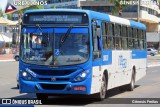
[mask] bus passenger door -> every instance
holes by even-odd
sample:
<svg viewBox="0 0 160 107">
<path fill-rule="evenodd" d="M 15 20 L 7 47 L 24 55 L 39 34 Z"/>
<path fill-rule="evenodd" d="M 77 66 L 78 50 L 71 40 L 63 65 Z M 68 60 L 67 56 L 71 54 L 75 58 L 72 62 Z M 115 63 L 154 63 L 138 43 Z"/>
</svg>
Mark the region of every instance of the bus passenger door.
<svg viewBox="0 0 160 107">
<path fill-rule="evenodd" d="M 100 71 L 101 71 L 101 66 L 102 62 L 101 58 L 102 60 L 101 56 L 102 58 L 102 50 L 101 35 L 100 30 L 101 32 L 100 27 L 102 26 L 98 25 L 98 24 L 97 22 L 93 22 L 92 25 L 92 48 L 93 46 L 92 51 L 92 56 L 93 62 L 92 66 L 93 64 L 92 71 L 92 84 L 93 82 L 92 86 L 93 84 L 92 89 L 94 86 L 94 92 L 97 91 L 95 92 L 99 92 L 100 87 L 101 83 L 100 85 L 100 80 L 102 77 L 102 75 Z"/>
</svg>

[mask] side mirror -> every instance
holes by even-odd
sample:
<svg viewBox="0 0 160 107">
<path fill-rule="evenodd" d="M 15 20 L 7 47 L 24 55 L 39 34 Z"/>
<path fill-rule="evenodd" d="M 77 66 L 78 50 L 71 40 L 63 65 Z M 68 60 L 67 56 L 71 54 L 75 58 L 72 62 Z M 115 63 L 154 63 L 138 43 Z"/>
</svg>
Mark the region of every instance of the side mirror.
<svg viewBox="0 0 160 107">
<path fill-rule="evenodd" d="M 102 50 L 102 48 L 101 37 L 97 36 L 98 44 L 98 50 Z"/>
<path fill-rule="evenodd" d="M 16 45 L 17 41 L 17 34 L 15 33 L 13 33 L 12 38 L 12 44 Z"/>
</svg>

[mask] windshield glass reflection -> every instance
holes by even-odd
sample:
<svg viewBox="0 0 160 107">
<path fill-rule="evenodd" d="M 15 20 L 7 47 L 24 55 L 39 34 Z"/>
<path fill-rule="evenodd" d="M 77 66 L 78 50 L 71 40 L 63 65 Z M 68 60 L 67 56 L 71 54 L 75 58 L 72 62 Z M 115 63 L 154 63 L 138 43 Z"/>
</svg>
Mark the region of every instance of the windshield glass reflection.
<svg viewBox="0 0 160 107">
<path fill-rule="evenodd" d="M 61 39 L 65 34 L 67 30 L 67 28 L 54 28 L 54 29 L 48 32 L 36 32 L 33 30 L 32 30 L 29 32 L 23 32 L 22 38 L 21 51 L 22 60 L 28 63 L 42 65 L 52 65 L 56 66 L 67 65 L 71 65 L 83 63 L 87 61 L 89 57 L 89 45 L 88 28 L 72 28 L 71 32 L 70 33 L 67 37 L 65 41 L 62 44 Z"/>
</svg>

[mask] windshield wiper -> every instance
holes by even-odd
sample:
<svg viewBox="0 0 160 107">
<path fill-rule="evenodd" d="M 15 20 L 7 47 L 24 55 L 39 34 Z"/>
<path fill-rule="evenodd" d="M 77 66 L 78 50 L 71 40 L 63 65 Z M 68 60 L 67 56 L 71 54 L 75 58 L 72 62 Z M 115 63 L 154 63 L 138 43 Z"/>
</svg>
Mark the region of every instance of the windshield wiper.
<svg viewBox="0 0 160 107">
<path fill-rule="evenodd" d="M 73 26 L 75 25 L 71 24 L 68 29 L 64 36 L 61 37 L 61 42 L 60 40 L 61 44 L 65 42 L 70 33 L 72 28 L 73 28 Z"/>
<path fill-rule="evenodd" d="M 72 28 L 73 28 L 73 26 L 75 25 L 71 24 L 68 29 L 66 33 L 64 33 L 66 34 L 62 36 L 60 40 L 59 49 L 61 54 L 61 49 L 62 45 L 66 40 L 70 33 Z M 54 59 L 53 62 L 55 66 L 55 61 L 56 61 L 59 55 L 55 56 L 54 54 Z"/>
<path fill-rule="evenodd" d="M 36 24 L 37 30 L 36 28 L 35 33 L 39 28 L 40 32 L 40 35 L 36 35 L 38 36 L 42 36 L 43 33 L 41 26 L 38 24 Z M 48 40 L 48 37 L 45 35 L 43 35 L 43 36 Z"/>
</svg>

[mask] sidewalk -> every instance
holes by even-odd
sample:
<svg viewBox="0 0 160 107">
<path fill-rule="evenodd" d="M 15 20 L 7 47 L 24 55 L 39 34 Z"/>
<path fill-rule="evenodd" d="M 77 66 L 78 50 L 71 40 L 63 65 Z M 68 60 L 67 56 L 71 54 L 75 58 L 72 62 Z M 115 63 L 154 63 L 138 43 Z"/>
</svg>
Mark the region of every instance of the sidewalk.
<svg viewBox="0 0 160 107">
<path fill-rule="evenodd" d="M 14 61 L 13 56 L 13 54 L 0 54 L 0 61 Z"/>
<path fill-rule="evenodd" d="M 153 67 L 160 66 L 160 61 L 159 63 L 155 62 L 151 62 L 153 63 L 147 63 L 147 67 Z"/>
</svg>

